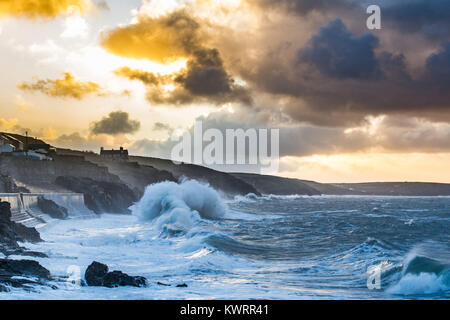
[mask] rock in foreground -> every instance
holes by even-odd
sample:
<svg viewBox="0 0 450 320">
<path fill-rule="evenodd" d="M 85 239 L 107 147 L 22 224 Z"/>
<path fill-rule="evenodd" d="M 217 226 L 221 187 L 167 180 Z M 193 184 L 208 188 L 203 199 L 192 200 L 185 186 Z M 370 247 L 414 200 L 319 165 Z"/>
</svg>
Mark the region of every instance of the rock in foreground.
<svg viewBox="0 0 450 320">
<path fill-rule="evenodd" d="M 142 287 L 147 285 L 147 281 L 145 277 L 137 276 L 130 276 L 120 271 L 116 271 L 108 272 L 109 269 L 107 265 L 94 261 L 87 269 L 85 273 L 85 277 L 86 283 L 90 286 L 102 286 L 112 288 L 122 286 L 127 286 Z"/>
<path fill-rule="evenodd" d="M 44 284 L 44 280 L 51 280 L 50 272 L 36 261 L 30 260 L 18 260 L 0 259 L 0 291 L 9 291 L 8 286 L 17 287 L 26 287 L 30 284 Z"/>
<path fill-rule="evenodd" d="M 24 242 L 26 241 L 34 243 L 42 241 L 38 232 L 35 228 L 30 228 L 17 223 L 11 221 L 11 217 L 10 202 L 0 202 L 0 252 L 2 252 L 6 255 L 13 254 L 19 254 L 24 250 L 18 244 L 18 242 Z"/>
</svg>

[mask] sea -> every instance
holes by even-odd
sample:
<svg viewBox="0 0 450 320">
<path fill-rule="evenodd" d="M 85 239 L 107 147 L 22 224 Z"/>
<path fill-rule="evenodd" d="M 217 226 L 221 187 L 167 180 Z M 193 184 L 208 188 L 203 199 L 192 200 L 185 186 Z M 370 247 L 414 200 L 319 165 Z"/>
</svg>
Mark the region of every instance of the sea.
<svg viewBox="0 0 450 320">
<path fill-rule="evenodd" d="M 16 288 L 7 293 L 0 293 L 0 299 L 284 299 L 292 300 L 313 299 L 450 299 L 450 197 L 318 196 L 261 196 L 251 195 L 229 198 L 209 186 L 193 180 L 186 180 L 179 183 L 164 182 L 148 186 L 141 200 L 131 207 L 132 215 L 104 214 L 96 218 L 88 219 L 49 220 L 46 226 L 39 229 L 44 242 L 36 244 L 22 243 L 28 249 L 46 253 L 49 258 L 33 258 L 49 269 L 55 280 L 50 281 L 51 286 L 34 286 L 27 290 Z M 106 264 L 113 270 L 120 270 L 128 274 L 144 276 L 148 279 L 148 286 L 143 288 L 127 287 L 110 288 L 86 286 L 83 279 L 85 270 L 94 260 Z M 176 287 L 184 283 L 188 287 Z"/>
</svg>

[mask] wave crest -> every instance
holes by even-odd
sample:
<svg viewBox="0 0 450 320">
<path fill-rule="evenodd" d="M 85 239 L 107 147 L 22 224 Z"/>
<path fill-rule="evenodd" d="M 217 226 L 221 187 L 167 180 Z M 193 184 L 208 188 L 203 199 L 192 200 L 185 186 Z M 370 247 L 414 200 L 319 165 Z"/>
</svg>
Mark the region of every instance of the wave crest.
<svg viewBox="0 0 450 320">
<path fill-rule="evenodd" d="M 407 295 L 430 294 L 435 294 L 445 292 L 450 292 L 450 255 L 448 248 L 444 248 L 440 245 L 427 243 L 412 250 L 405 262 L 400 280 L 394 285 L 388 289 L 389 293 Z"/>
<path fill-rule="evenodd" d="M 150 185 L 146 189 L 143 196 L 139 202 L 132 207 L 133 214 L 143 221 L 149 221 L 166 214 L 172 216 L 172 219 L 188 219 L 193 213 L 197 213 L 201 218 L 208 219 L 218 219 L 224 216 L 226 209 L 217 191 L 206 184 L 202 184 L 195 180 L 185 180 L 179 183 L 168 181 Z"/>
</svg>

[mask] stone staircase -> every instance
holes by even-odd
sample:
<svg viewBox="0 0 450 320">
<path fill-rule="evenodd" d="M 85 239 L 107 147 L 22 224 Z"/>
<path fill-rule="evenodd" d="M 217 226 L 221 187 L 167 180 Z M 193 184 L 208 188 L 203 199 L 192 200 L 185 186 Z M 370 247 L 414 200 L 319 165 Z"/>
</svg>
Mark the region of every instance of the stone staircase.
<svg viewBox="0 0 450 320">
<path fill-rule="evenodd" d="M 31 213 L 24 210 L 22 211 L 12 212 L 11 221 L 22 224 L 28 227 L 32 227 L 39 228 L 45 226 L 46 222 L 42 215 L 38 215 L 32 214 Z"/>
</svg>

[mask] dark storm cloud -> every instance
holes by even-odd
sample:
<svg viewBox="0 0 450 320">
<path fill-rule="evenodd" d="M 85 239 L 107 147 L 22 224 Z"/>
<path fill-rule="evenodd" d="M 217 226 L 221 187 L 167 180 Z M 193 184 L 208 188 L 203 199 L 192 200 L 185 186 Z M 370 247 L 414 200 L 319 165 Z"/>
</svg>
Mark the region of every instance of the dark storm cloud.
<svg viewBox="0 0 450 320">
<path fill-rule="evenodd" d="M 450 37 L 450 2 L 447 0 L 347 0 L 281 0 L 277 1 L 267 0 L 247 0 L 248 2 L 265 9 L 282 9 L 288 13 L 293 13 L 303 17 L 313 12 L 317 12 L 341 17 L 350 11 L 353 16 L 357 15 L 362 18 L 361 13 L 365 13 L 366 9 L 369 5 L 380 5 L 382 14 L 382 20 L 386 27 L 395 28 L 407 33 L 419 33 L 427 37 L 432 38 L 442 39 Z"/>
<path fill-rule="evenodd" d="M 241 102 L 245 104 L 251 104 L 250 92 L 245 88 L 236 84 L 234 80 L 227 72 L 224 67 L 222 59 L 217 49 L 210 49 L 202 48 L 195 50 L 192 54 L 192 58 L 188 60 L 186 68 L 178 72 L 168 75 L 163 76 L 145 71 L 123 67 L 116 70 L 114 74 L 133 80 L 141 81 L 147 88 L 147 98 L 150 103 L 155 104 L 165 104 L 184 105 L 196 102 L 208 102 L 216 104 L 221 104 L 229 102 Z M 164 85 L 174 85 L 173 91 L 164 91 Z"/>
<path fill-rule="evenodd" d="M 405 32 L 420 32 L 427 36 L 440 38 L 450 36 L 450 1 L 446 0 L 409 0 L 407 1 L 397 1 L 389 2 L 382 6 L 382 13 L 384 18 L 387 22 L 396 26 Z"/>
<path fill-rule="evenodd" d="M 253 30 L 256 40 L 250 44 L 240 41 L 247 32 L 223 28 L 204 18 L 196 17 L 193 12 L 178 10 L 159 17 L 139 16 L 136 23 L 116 28 L 102 35 L 102 44 L 108 51 L 121 56 L 150 60 L 164 63 L 183 58 L 187 61 L 185 69 L 163 76 L 141 70 L 119 69 L 115 74 L 145 83 L 148 101 L 153 105 L 182 106 L 197 103 L 220 105 L 231 102 L 255 106 L 252 97 L 268 107 L 279 108 L 295 121 L 316 125 L 342 127 L 359 125 L 367 116 L 396 115 L 450 121 L 450 93 L 448 45 L 444 42 L 439 50 L 437 41 L 430 42 L 422 36 L 411 35 L 415 30 L 406 30 L 408 21 L 416 19 L 424 26 L 432 22 L 439 27 L 445 20 L 446 3 L 437 0 L 423 1 L 394 1 L 306 0 L 247 0 L 262 17 L 266 11 L 278 10 L 272 19 L 264 20 L 269 25 Z M 369 4 L 379 4 L 382 9 L 383 30 L 370 32 L 365 28 L 366 9 Z M 248 85 L 240 85 L 239 78 L 243 79 Z M 279 30 L 273 26 L 280 26 L 280 20 L 284 26 Z M 410 2 L 415 10 L 406 8 Z M 407 9 L 401 17 L 400 8 Z M 417 8 L 425 8 L 423 12 Z M 291 13 L 302 15 L 297 17 Z"/>
<path fill-rule="evenodd" d="M 192 59 L 188 61 L 186 70 L 182 71 L 175 79 L 175 83 L 179 84 L 188 91 L 191 96 L 204 97 L 213 102 L 220 103 L 239 101 L 246 104 L 251 104 L 251 98 L 249 92 L 243 87 L 236 84 L 234 80 L 227 72 L 224 67 L 223 61 L 218 50 L 202 48 L 195 51 Z"/>
<path fill-rule="evenodd" d="M 379 63 L 375 56 L 375 49 L 379 44 L 378 38 L 369 33 L 359 36 L 353 36 L 341 20 L 337 19 L 332 21 L 326 26 L 321 28 L 317 34 L 313 36 L 306 48 L 299 51 L 299 63 L 304 62 L 312 65 L 325 75 L 338 79 L 353 78 L 362 79 L 377 78 L 381 76 L 381 72 Z"/>
<path fill-rule="evenodd" d="M 140 122 L 129 118 L 129 114 L 125 112 L 119 111 L 111 112 L 107 117 L 103 117 L 100 121 L 92 123 L 91 128 L 91 132 L 94 134 L 106 134 L 113 135 L 133 133 L 139 130 L 140 126 Z"/>
<path fill-rule="evenodd" d="M 442 44 L 440 51 L 431 55 L 427 60 L 426 67 L 427 67 L 428 77 L 438 84 L 435 85 L 444 89 L 450 89 L 450 41 Z"/>
<path fill-rule="evenodd" d="M 188 62 L 187 72 L 177 77 L 176 82 L 183 84 L 184 87 L 193 94 L 210 96 L 211 95 L 231 93 L 232 81 L 224 69 L 222 60 L 217 49 L 203 49 L 201 50 L 197 50 L 194 54 L 194 58 Z"/>
<path fill-rule="evenodd" d="M 436 120 L 450 120 L 450 46 L 446 43 L 427 59 L 424 72 L 414 77 L 410 75 L 405 55 L 389 52 L 377 47 L 379 39 L 370 33 L 359 35 L 350 32 L 340 20 L 334 20 L 317 31 L 303 47 L 299 48 L 295 57 L 290 59 L 283 49 L 270 51 L 250 69 L 242 69 L 243 78 L 255 85 L 259 90 L 283 97 L 284 111 L 296 120 L 326 126 L 346 126 L 359 124 L 368 115 L 375 116 L 385 114 L 421 117 Z"/>
<path fill-rule="evenodd" d="M 249 2 L 263 7 L 274 8 L 280 8 L 286 10 L 287 12 L 291 12 L 302 15 L 306 15 L 314 11 L 324 12 L 322 11 L 332 11 L 341 8 L 348 9 L 353 7 L 352 1 L 340 0 L 280 0 L 276 1 L 270 0 L 248 0 Z"/>
</svg>

